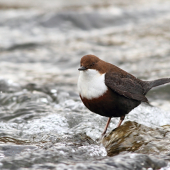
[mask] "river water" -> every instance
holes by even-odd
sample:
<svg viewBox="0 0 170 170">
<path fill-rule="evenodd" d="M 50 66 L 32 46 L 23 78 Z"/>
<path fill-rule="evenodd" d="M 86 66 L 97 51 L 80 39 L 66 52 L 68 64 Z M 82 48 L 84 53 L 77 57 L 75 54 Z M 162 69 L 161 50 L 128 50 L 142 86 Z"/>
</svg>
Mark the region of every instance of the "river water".
<svg viewBox="0 0 170 170">
<path fill-rule="evenodd" d="M 123 124 L 120 128 L 114 130 L 119 120 L 118 118 L 113 118 L 109 127 L 107 136 L 101 140 L 101 135 L 108 118 L 91 113 L 82 103 L 78 95 L 77 84 L 79 63 L 82 56 L 88 54 L 93 54 L 104 60 L 114 64 L 144 80 L 151 80 L 164 77 L 170 77 L 170 1 L 166 0 L 125 0 L 98 1 L 94 0 L 79 1 L 53 0 L 22 1 L 18 0 L 0 0 L 0 169 L 25 170 L 53 169 L 62 170 L 80 170 L 133 169 L 157 169 L 166 170 L 170 169 L 170 85 L 165 85 L 154 89 L 147 94 L 150 105 L 142 104 L 127 115 Z"/>
</svg>

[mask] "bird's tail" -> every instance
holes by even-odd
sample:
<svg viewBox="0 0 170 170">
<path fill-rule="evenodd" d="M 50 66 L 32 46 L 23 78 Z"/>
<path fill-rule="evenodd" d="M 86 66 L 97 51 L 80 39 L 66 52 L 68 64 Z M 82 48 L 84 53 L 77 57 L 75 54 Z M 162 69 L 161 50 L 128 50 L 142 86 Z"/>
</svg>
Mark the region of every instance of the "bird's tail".
<svg viewBox="0 0 170 170">
<path fill-rule="evenodd" d="M 151 89 L 154 87 L 162 85 L 168 83 L 170 83 L 170 78 L 164 78 L 160 79 L 151 81 L 145 81 L 145 94 Z"/>
</svg>

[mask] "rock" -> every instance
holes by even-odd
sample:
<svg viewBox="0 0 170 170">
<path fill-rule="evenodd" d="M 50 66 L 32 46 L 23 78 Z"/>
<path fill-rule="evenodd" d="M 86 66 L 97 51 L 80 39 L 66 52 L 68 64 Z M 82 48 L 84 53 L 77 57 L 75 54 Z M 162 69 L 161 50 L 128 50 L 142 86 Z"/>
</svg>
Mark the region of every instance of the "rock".
<svg viewBox="0 0 170 170">
<path fill-rule="evenodd" d="M 119 154 L 121 152 L 125 151 L 138 153 L 149 154 L 164 154 L 168 153 L 169 147 L 163 147 L 165 146 L 169 146 L 169 141 L 167 138 L 168 136 L 169 126 L 166 126 L 166 129 L 159 129 L 155 129 L 139 124 L 135 122 L 127 121 L 121 126 L 111 131 L 111 133 L 106 136 L 102 139 L 102 143 L 106 149 L 107 151 L 108 156 L 111 156 Z"/>
</svg>

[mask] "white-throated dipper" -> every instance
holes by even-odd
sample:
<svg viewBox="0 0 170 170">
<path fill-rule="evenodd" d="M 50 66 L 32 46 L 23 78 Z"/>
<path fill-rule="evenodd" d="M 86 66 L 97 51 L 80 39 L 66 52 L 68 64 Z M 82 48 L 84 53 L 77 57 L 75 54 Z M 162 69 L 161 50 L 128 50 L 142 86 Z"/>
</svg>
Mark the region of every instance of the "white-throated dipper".
<svg viewBox="0 0 170 170">
<path fill-rule="evenodd" d="M 119 127 L 124 119 L 126 114 L 127 114 L 133 109 L 143 102 L 149 102 L 145 96 L 148 91 L 152 88 L 170 82 L 170 78 L 164 78 L 156 80 L 150 81 L 144 81 L 139 79 L 123 70 L 112 64 L 106 62 L 93 55 L 86 55 L 81 58 L 80 64 L 80 68 L 78 69 L 80 72 L 78 80 L 78 89 L 80 97 L 85 106 L 91 111 L 100 115 L 103 116 L 109 117 L 106 126 L 102 135 L 106 133 L 108 126 L 112 117 L 120 117 L 119 123 L 117 127 Z"/>
</svg>

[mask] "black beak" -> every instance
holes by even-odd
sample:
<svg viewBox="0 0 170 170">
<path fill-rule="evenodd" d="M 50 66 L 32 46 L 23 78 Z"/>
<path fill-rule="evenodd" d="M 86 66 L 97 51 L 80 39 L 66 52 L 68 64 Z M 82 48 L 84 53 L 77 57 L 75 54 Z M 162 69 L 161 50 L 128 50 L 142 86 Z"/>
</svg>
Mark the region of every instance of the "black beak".
<svg viewBox="0 0 170 170">
<path fill-rule="evenodd" d="M 87 68 L 83 66 L 81 67 L 77 70 L 82 71 L 87 70 Z"/>
</svg>

